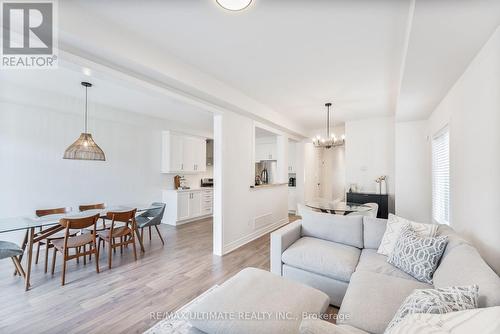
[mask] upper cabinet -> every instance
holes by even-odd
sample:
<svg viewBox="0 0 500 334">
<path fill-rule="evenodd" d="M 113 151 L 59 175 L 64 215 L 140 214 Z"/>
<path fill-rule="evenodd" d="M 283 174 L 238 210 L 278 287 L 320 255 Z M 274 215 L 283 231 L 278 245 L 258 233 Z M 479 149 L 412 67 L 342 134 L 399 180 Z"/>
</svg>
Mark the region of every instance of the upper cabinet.
<svg viewBox="0 0 500 334">
<path fill-rule="evenodd" d="M 206 142 L 205 138 L 198 137 L 181 134 L 169 131 L 164 131 L 162 134 L 162 160 L 161 173 L 191 173 L 206 172 Z"/>
<path fill-rule="evenodd" d="M 277 148 L 276 137 L 269 137 L 256 137 L 255 144 L 255 161 L 258 162 L 264 160 L 277 160 Z"/>
<path fill-rule="evenodd" d="M 291 173 L 296 173 L 296 142 L 292 141 L 289 141 L 288 146 L 288 157 L 289 161 L 288 166 L 288 172 Z"/>
</svg>

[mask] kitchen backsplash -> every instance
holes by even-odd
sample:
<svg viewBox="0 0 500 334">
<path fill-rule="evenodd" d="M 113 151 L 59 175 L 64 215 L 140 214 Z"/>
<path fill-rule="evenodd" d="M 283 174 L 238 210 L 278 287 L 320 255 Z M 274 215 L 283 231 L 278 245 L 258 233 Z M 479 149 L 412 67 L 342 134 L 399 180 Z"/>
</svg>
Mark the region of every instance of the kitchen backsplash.
<svg viewBox="0 0 500 334">
<path fill-rule="evenodd" d="M 174 175 L 180 175 L 185 177 L 187 185 L 192 188 L 200 188 L 200 183 L 202 178 L 213 178 L 213 166 L 206 166 L 206 172 L 202 173 L 190 174 L 184 174 L 177 173 L 167 174 L 163 174 L 164 179 L 163 180 L 164 187 L 167 189 L 174 189 Z"/>
</svg>

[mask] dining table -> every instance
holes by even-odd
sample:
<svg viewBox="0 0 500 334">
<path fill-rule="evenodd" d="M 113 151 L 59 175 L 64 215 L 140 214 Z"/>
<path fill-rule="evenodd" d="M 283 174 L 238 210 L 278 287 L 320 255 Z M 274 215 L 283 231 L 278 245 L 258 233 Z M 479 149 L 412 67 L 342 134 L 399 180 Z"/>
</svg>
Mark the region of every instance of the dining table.
<svg viewBox="0 0 500 334">
<path fill-rule="evenodd" d="M 65 229 L 59 222 L 62 218 L 82 218 L 96 215 L 97 213 L 102 218 L 106 218 L 108 212 L 116 212 L 129 211 L 135 208 L 138 213 L 144 212 L 151 209 L 157 209 L 161 207 L 152 205 L 149 206 L 143 205 L 136 206 L 131 205 L 119 205 L 103 208 L 105 209 L 94 209 L 81 212 L 80 211 L 36 217 L 25 216 L 8 218 L 0 218 L 0 234 L 15 231 L 26 230 L 24 239 L 21 245 L 23 252 L 18 258 L 21 263 L 25 251 L 27 254 L 27 261 L 25 283 L 25 289 L 29 290 L 31 285 L 30 281 L 33 252 L 33 247 L 37 242 L 41 241 L 54 234 Z M 138 239 L 142 253 L 145 251 L 143 245 L 142 238 L 138 237 Z M 139 236 L 139 229 L 135 225 L 135 234 Z"/>
<path fill-rule="evenodd" d="M 337 214 L 341 214 L 346 215 L 353 212 L 360 213 L 365 213 L 371 211 L 372 209 L 370 206 L 362 204 L 342 201 L 333 201 L 328 199 L 320 198 L 316 198 L 306 202 L 305 205 L 310 208 L 318 210 L 325 213 Z"/>
</svg>

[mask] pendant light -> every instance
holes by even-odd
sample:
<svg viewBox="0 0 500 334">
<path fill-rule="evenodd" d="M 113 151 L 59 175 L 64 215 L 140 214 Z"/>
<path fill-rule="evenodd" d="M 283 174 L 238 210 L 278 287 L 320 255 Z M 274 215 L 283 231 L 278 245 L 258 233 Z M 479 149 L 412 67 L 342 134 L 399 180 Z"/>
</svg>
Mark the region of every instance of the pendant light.
<svg viewBox="0 0 500 334">
<path fill-rule="evenodd" d="M 76 141 L 65 150 L 64 154 L 63 159 L 82 160 L 88 160 L 105 161 L 105 155 L 101 148 L 97 145 L 93 139 L 91 134 L 87 130 L 88 117 L 87 94 L 88 87 L 92 87 L 92 84 L 88 82 L 81 82 L 81 85 L 85 87 L 85 116 L 84 131 Z"/>
<path fill-rule="evenodd" d="M 314 138 L 312 140 L 315 147 L 320 148 L 328 148 L 342 146 L 345 144 L 345 139 L 344 134 L 341 139 L 337 139 L 334 134 L 330 132 L 330 108 L 332 104 L 333 103 L 326 103 L 325 105 L 327 108 L 326 134 L 326 138 L 323 138 L 318 135 Z"/>
</svg>

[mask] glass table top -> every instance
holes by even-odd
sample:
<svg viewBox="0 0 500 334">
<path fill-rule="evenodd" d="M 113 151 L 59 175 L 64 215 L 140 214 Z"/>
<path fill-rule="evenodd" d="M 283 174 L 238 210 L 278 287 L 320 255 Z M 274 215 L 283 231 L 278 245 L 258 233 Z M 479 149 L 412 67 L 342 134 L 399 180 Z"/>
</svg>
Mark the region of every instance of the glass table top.
<svg viewBox="0 0 500 334">
<path fill-rule="evenodd" d="M 0 218 L 0 233 L 22 230 L 34 227 L 38 227 L 49 226 L 58 224 L 61 218 L 76 218 L 92 216 L 98 213 L 103 217 L 109 212 L 113 212 L 128 211 L 137 208 L 137 212 L 143 212 L 152 209 L 157 209 L 161 207 L 157 206 L 147 206 L 143 205 L 135 206 L 130 206 L 111 206 L 107 208 L 90 210 L 82 212 L 76 211 L 65 214 L 59 214 L 49 215 L 42 217 L 22 217 Z"/>
<path fill-rule="evenodd" d="M 306 202 L 306 206 L 311 208 L 316 209 L 323 211 L 336 212 L 342 212 L 346 213 L 355 212 L 367 212 L 373 209 L 371 207 L 363 204 L 348 202 L 339 202 L 321 198 L 314 198 L 316 199 Z"/>
</svg>

